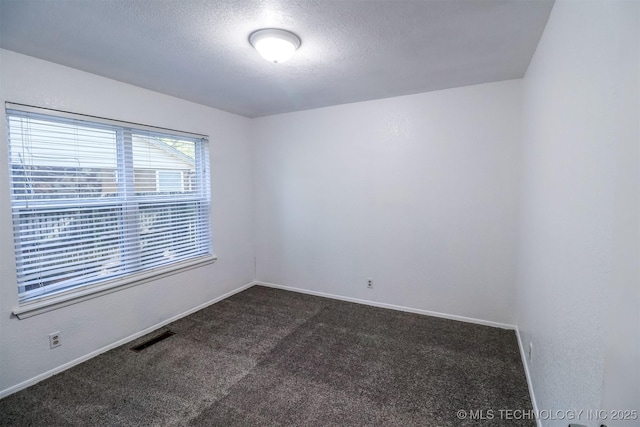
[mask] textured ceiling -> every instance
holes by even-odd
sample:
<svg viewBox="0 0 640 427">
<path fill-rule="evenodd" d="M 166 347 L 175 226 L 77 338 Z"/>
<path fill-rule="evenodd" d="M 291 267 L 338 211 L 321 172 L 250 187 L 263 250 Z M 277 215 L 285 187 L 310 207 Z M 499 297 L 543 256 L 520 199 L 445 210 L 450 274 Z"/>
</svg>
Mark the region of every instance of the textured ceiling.
<svg viewBox="0 0 640 427">
<path fill-rule="evenodd" d="M 242 115 L 252 117 L 522 77 L 534 52 L 551 10 L 553 0 L 427 0 L 421 1 L 383 0 L 59 0 L 0 0 L 0 43 L 1 47 Z M 273 64 L 263 60 L 247 41 L 251 31 L 266 27 L 279 27 L 295 32 L 302 39 L 302 45 L 294 57 L 284 64 Z"/>
</svg>

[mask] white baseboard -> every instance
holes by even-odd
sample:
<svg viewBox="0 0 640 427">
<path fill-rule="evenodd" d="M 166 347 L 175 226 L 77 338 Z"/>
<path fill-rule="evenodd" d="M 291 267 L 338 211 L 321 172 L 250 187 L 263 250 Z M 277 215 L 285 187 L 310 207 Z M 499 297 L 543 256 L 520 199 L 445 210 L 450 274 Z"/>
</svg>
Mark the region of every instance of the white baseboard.
<svg viewBox="0 0 640 427">
<path fill-rule="evenodd" d="M 518 328 L 515 329 L 518 344 L 522 362 L 524 369 L 530 397 L 534 413 L 537 414 L 539 413 L 537 403 L 535 397 L 531 376 L 529 371 L 527 354 L 524 347 L 520 333 Z M 536 422 L 538 427 L 542 427 L 541 419 L 536 418 Z"/>
<path fill-rule="evenodd" d="M 276 284 L 265 282 L 257 281 L 253 284 L 262 286 L 285 290 L 306 294 L 356 303 L 377 307 L 390 309 L 418 314 L 477 324 L 505 329 L 516 330 L 516 326 L 508 324 L 467 317 L 414 308 L 385 303 L 331 294 Z"/>
<path fill-rule="evenodd" d="M 189 315 L 247 289 L 257 284 L 257 282 L 253 281 L 236 289 L 204 303 L 154 325 L 99 349 L 52 369 L 4 390 L 0 391 L 0 399 L 14 393 L 33 385 L 45 379 L 57 374 L 96 356 L 154 331 L 181 318 Z"/>
</svg>

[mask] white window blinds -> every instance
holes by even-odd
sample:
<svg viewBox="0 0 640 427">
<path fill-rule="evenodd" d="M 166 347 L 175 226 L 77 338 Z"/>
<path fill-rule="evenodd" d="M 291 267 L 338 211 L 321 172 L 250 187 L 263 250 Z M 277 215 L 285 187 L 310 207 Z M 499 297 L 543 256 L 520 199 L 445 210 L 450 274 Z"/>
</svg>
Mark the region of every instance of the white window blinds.
<svg viewBox="0 0 640 427">
<path fill-rule="evenodd" d="M 12 213 L 19 299 L 23 302 L 58 293 L 122 278 L 132 274 L 167 268 L 185 261 L 212 255 L 210 216 L 209 165 L 206 139 L 162 130 L 157 131 L 102 119 L 97 122 L 67 115 L 63 117 L 13 109 L 6 109 L 9 148 Z"/>
</svg>

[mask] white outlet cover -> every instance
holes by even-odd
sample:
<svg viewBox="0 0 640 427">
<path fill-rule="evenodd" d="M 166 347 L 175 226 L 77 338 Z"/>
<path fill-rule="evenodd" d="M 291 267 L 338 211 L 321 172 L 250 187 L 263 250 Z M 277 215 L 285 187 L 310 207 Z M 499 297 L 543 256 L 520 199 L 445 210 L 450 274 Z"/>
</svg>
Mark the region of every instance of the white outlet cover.
<svg viewBox="0 0 640 427">
<path fill-rule="evenodd" d="M 51 333 L 49 336 L 50 348 L 52 349 L 61 346 L 60 331 L 56 331 L 58 332 Z"/>
</svg>

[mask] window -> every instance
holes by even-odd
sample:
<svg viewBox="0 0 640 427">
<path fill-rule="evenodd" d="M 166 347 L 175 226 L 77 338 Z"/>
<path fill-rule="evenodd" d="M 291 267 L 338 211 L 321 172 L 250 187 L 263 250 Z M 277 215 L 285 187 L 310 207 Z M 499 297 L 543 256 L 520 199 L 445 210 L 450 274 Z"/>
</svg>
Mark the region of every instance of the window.
<svg viewBox="0 0 640 427">
<path fill-rule="evenodd" d="M 24 302 L 98 285 L 118 285 L 140 273 L 161 271 L 182 267 L 186 261 L 212 259 L 207 139 L 198 136 L 106 120 L 36 109 L 7 109 L 7 122 L 10 166 L 11 199 L 19 301 Z"/>
<path fill-rule="evenodd" d="M 181 171 L 167 170 L 157 170 L 157 187 L 158 191 L 163 191 L 167 192 L 175 191 L 180 192 L 183 188 L 183 180 Z"/>
</svg>

